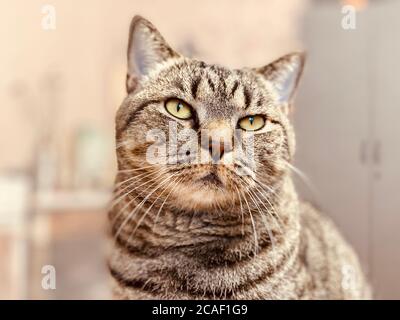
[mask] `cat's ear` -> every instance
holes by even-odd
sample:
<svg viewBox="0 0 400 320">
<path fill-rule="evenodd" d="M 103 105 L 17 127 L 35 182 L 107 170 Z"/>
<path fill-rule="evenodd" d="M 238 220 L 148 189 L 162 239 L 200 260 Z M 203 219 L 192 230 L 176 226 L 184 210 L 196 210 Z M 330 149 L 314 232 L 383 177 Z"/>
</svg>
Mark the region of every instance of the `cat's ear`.
<svg viewBox="0 0 400 320">
<path fill-rule="evenodd" d="M 261 68 L 255 69 L 257 72 L 262 74 L 276 89 L 279 101 L 284 105 L 289 107 L 291 104 L 304 67 L 305 59 L 305 53 L 301 53 L 295 52 L 284 56 Z"/>
<path fill-rule="evenodd" d="M 179 56 L 167 43 L 157 29 L 147 20 L 142 17 L 137 15 L 132 20 L 130 27 L 128 49 L 127 55 L 128 63 L 128 67 L 126 83 L 126 88 L 128 93 L 133 92 L 142 78 L 147 75 L 160 63 L 172 58 Z"/>
</svg>

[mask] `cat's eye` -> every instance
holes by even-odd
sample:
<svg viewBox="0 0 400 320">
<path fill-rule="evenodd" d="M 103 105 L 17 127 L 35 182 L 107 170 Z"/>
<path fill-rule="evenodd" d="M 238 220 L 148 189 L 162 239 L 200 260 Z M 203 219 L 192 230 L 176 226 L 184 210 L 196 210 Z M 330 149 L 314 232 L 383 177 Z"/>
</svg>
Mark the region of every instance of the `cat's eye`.
<svg viewBox="0 0 400 320">
<path fill-rule="evenodd" d="M 241 129 L 248 131 L 255 131 L 259 130 L 263 128 L 265 124 L 265 119 L 263 116 L 259 115 L 251 115 L 243 118 L 239 120 L 238 124 Z"/>
<path fill-rule="evenodd" d="M 186 120 L 191 118 L 193 114 L 192 113 L 192 109 L 188 104 L 181 100 L 177 99 L 170 99 L 166 101 L 165 105 L 165 109 L 173 116 L 179 119 L 181 119 Z"/>
</svg>

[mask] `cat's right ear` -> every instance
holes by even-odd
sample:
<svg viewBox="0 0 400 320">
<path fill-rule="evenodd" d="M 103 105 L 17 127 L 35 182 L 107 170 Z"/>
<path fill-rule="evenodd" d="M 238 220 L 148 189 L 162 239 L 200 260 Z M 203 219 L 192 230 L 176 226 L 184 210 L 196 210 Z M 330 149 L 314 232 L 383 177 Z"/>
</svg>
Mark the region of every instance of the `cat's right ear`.
<svg viewBox="0 0 400 320">
<path fill-rule="evenodd" d="M 128 93 L 134 91 L 142 78 L 149 74 L 159 64 L 171 58 L 180 57 L 167 43 L 159 32 L 149 21 L 138 15 L 132 19 L 130 27 L 128 49 L 127 55 L 128 67 L 126 82 L 126 89 Z"/>
</svg>

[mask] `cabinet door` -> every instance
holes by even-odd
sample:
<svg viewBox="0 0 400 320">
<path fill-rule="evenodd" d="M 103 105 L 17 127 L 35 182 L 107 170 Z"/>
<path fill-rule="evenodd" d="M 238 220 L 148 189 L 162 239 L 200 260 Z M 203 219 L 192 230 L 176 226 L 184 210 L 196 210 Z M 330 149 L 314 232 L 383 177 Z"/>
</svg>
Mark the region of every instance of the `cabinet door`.
<svg viewBox="0 0 400 320">
<path fill-rule="evenodd" d="M 370 74 L 368 56 L 366 56 L 368 32 L 365 11 L 357 15 L 357 30 L 344 30 L 341 26 L 342 13 L 338 5 L 313 5 L 305 19 L 304 43 L 308 56 L 303 80 L 301 84 L 295 107 L 294 115 L 297 143 L 296 166 L 307 174 L 316 190 L 313 196 L 302 183 L 297 183 L 301 195 L 319 205 L 325 213 L 331 216 L 343 234 L 355 248 L 361 259 L 364 269 L 368 268 L 369 218 L 370 214 L 369 197 L 370 192 L 367 159 L 369 127 L 370 92 L 368 83 Z"/>
<path fill-rule="evenodd" d="M 371 51 L 375 52 L 375 56 L 370 58 L 374 60 L 374 74 L 372 78 L 371 90 L 375 107 L 374 114 L 375 125 L 373 129 L 375 133 L 373 179 L 374 177 L 373 192 L 373 212 L 371 228 L 372 244 L 371 271 L 373 276 L 375 293 L 378 298 L 400 298 L 400 151 L 400 86 L 399 82 L 400 72 L 400 22 L 399 18 L 400 10 L 400 3 L 396 1 L 385 1 L 378 7 L 370 24 L 372 36 L 370 42 Z"/>
</svg>

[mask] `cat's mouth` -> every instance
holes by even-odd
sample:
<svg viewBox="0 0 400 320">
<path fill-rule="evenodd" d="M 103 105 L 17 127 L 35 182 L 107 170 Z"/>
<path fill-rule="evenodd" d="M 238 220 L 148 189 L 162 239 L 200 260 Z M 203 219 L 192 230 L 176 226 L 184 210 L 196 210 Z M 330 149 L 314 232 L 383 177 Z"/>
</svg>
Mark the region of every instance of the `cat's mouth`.
<svg viewBox="0 0 400 320">
<path fill-rule="evenodd" d="M 235 199 L 235 194 L 233 189 L 235 184 L 232 180 L 233 178 L 227 169 L 223 167 L 212 166 L 204 167 L 182 173 L 182 177 L 186 180 L 179 184 L 178 188 L 173 191 L 175 201 L 179 202 L 179 206 L 183 207 L 190 210 L 206 210 L 209 208 L 222 208 L 226 206 L 230 206 Z"/>
<path fill-rule="evenodd" d="M 217 172 L 211 172 L 209 173 L 208 173 L 199 179 L 197 180 L 201 183 L 209 185 L 213 185 L 218 187 L 222 187 L 223 185 L 223 183 L 220 178 Z"/>
</svg>

